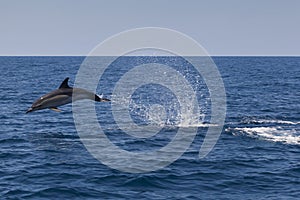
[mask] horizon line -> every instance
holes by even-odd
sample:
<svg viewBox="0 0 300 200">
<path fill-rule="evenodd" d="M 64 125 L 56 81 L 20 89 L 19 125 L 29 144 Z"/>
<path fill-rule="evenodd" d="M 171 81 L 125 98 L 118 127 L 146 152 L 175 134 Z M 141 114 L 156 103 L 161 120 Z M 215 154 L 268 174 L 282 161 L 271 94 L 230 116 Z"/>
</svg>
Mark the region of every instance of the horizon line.
<svg viewBox="0 0 300 200">
<path fill-rule="evenodd" d="M 175 56 L 173 57 L 180 56 L 188 56 L 195 57 L 199 56 L 220 57 L 300 57 L 300 53 L 299 55 L 267 55 L 269 54 L 263 55 L 249 54 L 241 55 L 223 54 L 225 55 L 220 54 L 216 54 L 214 55 L 173 55 L 121 55 L 124 56 L 132 57 L 137 56 L 147 56 L 160 57 L 158 56 L 166 57 L 170 57 Z M 90 55 L 85 55 L 73 54 L 75 55 L 69 54 L 63 54 L 59 55 L 51 54 L 42 54 L 38 55 L 39 54 L 35 55 L 0 55 L 0 57 L 87 57 Z M 115 55 L 104 55 L 100 57 L 111 56 L 117 56 Z M 118 56 L 119 58 L 119 55 Z"/>
</svg>

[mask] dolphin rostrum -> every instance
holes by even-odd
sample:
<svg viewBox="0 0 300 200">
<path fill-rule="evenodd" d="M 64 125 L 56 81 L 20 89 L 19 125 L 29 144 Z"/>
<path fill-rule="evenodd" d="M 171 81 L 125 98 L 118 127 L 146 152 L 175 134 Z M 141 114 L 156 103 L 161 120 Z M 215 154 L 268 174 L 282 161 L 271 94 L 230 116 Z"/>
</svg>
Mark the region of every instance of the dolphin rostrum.
<svg viewBox="0 0 300 200">
<path fill-rule="evenodd" d="M 60 110 L 56 107 L 61 106 L 72 102 L 72 98 L 73 92 L 75 96 L 73 98 L 74 101 L 84 99 L 90 99 L 99 102 L 107 102 L 111 100 L 104 98 L 103 98 L 89 91 L 79 88 L 73 88 L 68 85 L 68 82 L 69 78 L 67 77 L 61 84 L 59 88 L 49 93 L 44 95 L 35 101 L 32 105 L 27 111 L 26 113 L 32 112 L 37 110 L 48 109 L 46 108 L 59 112 Z"/>
</svg>

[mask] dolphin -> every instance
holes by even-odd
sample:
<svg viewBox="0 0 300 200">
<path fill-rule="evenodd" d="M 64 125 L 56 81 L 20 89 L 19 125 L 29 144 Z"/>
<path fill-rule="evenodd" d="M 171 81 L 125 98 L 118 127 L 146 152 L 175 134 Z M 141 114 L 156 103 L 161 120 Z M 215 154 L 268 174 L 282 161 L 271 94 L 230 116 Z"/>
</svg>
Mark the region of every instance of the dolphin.
<svg viewBox="0 0 300 200">
<path fill-rule="evenodd" d="M 69 78 L 67 77 L 61 84 L 59 88 L 49 93 L 42 96 L 33 103 L 32 106 L 28 109 L 26 113 L 44 109 L 50 109 L 54 111 L 60 112 L 60 110 L 56 107 L 71 103 L 73 94 L 74 93 L 73 101 L 81 100 L 84 99 L 88 99 L 93 100 L 99 102 L 108 102 L 111 100 L 104 98 L 103 98 L 91 92 L 84 89 L 78 88 L 73 88 L 68 85 L 68 82 Z"/>
</svg>

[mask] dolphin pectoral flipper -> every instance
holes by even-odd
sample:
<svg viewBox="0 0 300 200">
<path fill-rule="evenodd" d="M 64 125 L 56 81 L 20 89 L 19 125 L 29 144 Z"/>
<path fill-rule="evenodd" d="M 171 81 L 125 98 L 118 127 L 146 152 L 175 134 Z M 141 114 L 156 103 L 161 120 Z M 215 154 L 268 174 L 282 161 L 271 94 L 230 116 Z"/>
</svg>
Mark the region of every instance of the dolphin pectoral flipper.
<svg viewBox="0 0 300 200">
<path fill-rule="evenodd" d="M 55 107 L 51 107 L 53 108 L 48 108 L 50 109 L 57 112 L 61 112 L 61 110 Z"/>
</svg>

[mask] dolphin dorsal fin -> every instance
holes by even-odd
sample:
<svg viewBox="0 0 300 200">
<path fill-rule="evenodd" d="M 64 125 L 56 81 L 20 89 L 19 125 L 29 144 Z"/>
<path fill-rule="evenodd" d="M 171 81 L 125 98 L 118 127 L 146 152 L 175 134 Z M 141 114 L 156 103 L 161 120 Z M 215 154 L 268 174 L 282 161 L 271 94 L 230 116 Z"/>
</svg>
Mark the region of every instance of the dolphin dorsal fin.
<svg viewBox="0 0 300 200">
<path fill-rule="evenodd" d="M 71 88 L 68 84 L 69 77 L 65 78 L 65 79 L 61 84 L 59 88 L 59 89 L 64 88 Z"/>
</svg>

